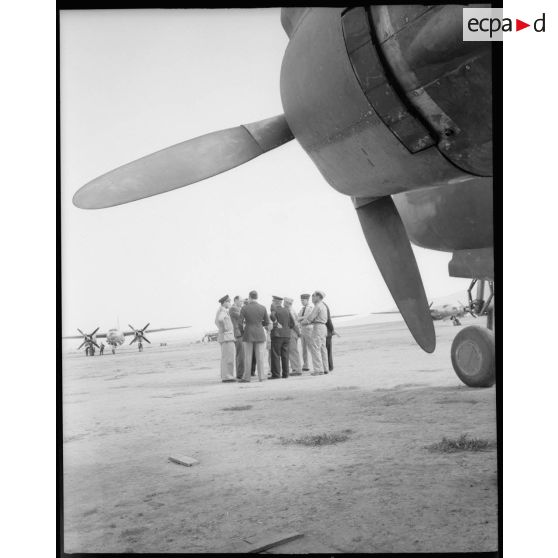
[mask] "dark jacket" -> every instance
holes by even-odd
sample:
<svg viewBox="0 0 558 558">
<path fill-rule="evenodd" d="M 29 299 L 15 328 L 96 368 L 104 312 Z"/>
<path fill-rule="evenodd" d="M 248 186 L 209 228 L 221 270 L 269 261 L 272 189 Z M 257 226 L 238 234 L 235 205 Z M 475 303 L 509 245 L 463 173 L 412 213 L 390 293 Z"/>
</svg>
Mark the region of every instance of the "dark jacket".
<svg viewBox="0 0 558 558">
<path fill-rule="evenodd" d="M 294 328 L 294 321 L 291 312 L 286 308 L 281 306 L 279 307 L 273 307 L 271 314 L 271 319 L 274 323 L 274 327 L 271 332 L 271 338 L 291 338 L 291 328 Z M 277 324 L 281 324 L 282 327 L 277 327 Z"/>
<path fill-rule="evenodd" d="M 241 314 L 241 308 L 237 307 L 236 305 L 232 305 L 229 310 L 229 314 L 233 324 L 234 332 L 234 337 L 237 338 L 241 337 L 243 334 L 243 330 Z"/>
<path fill-rule="evenodd" d="M 328 306 L 324 303 L 326 307 L 327 311 L 327 320 L 326 324 L 327 332 L 327 336 L 332 336 L 334 332 L 334 328 L 331 317 L 331 314 Z"/>
<path fill-rule="evenodd" d="M 266 335 L 263 327 L 270 324 L 267 309 L 262 305 L 255 301 L 251 301 L 247 305 L 243 306 L 240 313 L 241 317 L 241 325 L 243 329 L 243 333 L 242 340 L 246 342 L 266 342 Z"/>
</svg>

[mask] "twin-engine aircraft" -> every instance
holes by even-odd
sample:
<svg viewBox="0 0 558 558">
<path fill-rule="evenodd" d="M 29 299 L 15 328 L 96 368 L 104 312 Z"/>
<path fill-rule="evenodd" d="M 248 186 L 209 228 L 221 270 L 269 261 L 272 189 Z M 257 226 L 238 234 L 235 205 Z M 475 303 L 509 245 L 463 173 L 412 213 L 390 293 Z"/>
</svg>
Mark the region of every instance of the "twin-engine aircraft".
<svg viewBox="0 0 558 558">
<path fill-rule="evenodd" d="M 78 327 L 79 336 L 67 336 L 62 339 L 84 339 L 78 349 L 79 350 L 85 347 L 85 356 L 93 356 L 95 353 L 95 348 L 100 349 L 96 339 L 106 339 L 107 344 L 111 346 L 112 353 L 115 354 L 117 347 L 123 344 L 127 336 L 134 336 L 129 345 L 137 342 L 139 352 L 143 351 L 143 341 L 152 344 L 146 336 L 147 333 L 152 333 L 189 328 L 190 326 L 182 326 L 178 327 L 154 329 L 148 330 L 149 322 L 141 329 L 136 329 L 129 323 L 130 331 L 122 331 L 116 328 L 111 328 L 105 333 L 97 333 L 100 328 L 98 327 L 92 332 L 88 334 L 83 333 Z"/>
<path fill-rule="evenodd" d="M 106 208 L 174 190 L 225 172 L 296 138 L 326 180 L 333 188 L 349 197 L 353 204 L 367 243 L 398 308 L 416 342 L 429 353 L 435 350 L 436 336 L 428 302 L 410 241 L 421 247 L 452 253 L 449 275 L 492 282 L 494 278 L 493 239 L 492 96 L 492 42 L 465 42 L 462 37 L 463 5 L 376 5 L 346 8 L 282 8 L 281 22 L 289 40 L 281 66 L 280 91 L 284 114 L 191 139 L 139 159 L 96 178 L 75 193 L 73 203 L 83 209 Z M 459 377 L 470 386 L 491 386 L 495 379 L 495 347 L 493 330 L 470 325 L 458 332 L 451 349 L 452 364 Z"/>
</svg>

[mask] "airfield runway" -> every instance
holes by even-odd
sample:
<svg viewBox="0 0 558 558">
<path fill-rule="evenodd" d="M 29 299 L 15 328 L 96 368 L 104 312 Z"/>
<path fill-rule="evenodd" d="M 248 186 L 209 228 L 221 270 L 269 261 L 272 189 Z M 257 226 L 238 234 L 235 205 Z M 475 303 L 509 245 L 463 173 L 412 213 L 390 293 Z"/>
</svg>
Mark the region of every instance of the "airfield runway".
<svg viewBox="0 0 558 558">
<path fill-rule="evenodd" d="M 203 552 L 236 551 L 257 538 L 291 532 L 302 532 L 305 536 L 270 552 L 448 552 L 497 550 L 497 477 L 495 389 L 467 389 L 454 374 L 449 357 L 450 344 L 458 329 L 449 323 L 436 323 L 437 349 L 432 356 L 419 351 L 402 322 L 338 328 L 341 338 L 334 337 L 335 371 L 328 376 L 306 376 L 249 384 L 222 384 L 219 377 L 219 345 L 178 343 L 89 359 L 73 353 L 63 358 L 64 551 L 68 552 Z M 488 446 L 480 451 L 444 451 L 445 446 L 428 448 L 446 439 L 457 439 L 465 433 Z M 200 462 L 189 468 L 169 462 L 169 456 L 191 456 Z M 462 324 L 476 323 L 471 317 Z"/>
</svg>

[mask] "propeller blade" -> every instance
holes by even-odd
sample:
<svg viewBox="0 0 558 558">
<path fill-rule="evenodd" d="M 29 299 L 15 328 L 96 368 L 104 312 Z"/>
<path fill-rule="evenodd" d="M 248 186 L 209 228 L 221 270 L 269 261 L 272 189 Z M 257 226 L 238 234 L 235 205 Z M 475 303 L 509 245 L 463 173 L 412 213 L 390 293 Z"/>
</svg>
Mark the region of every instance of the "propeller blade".
<svg viewBox="0 0 558 558">
<path fill-rule="evenodd" d="M 434 351 L 436 343 L 435 332 L 419 270 L 406 232 L 396 207 L 391 197 L 386 196 L 356 209 L 365 237 L 373 256 L 401 314 L 415 340 L 423 350 L 430 353 Z"/>
<path fill-rule="evenodd" d="M 143 335 L 143 340 L 151 344 L 151 342 L 144 336 Z"/>
<path fill-rule="evenodd" d="M 137 341 L 138 337 L 137 335 L 135 336 L 134 337 L 130 343 L 130 345 Z"/>
<path fill-rule="evenodd" d="M 128 324 L 128 325 L 132 331 L 136 331 L 136 330 L 132 325 Z"/>
<path fill-rule="evenodd" d="M 144 332 L 150 324 L 151 323 L 147 323 L 140 331 Z"/>
<path fill-rule="evenodd" d="M 100 328 L 101 327 L 97 327 L 90 335 L 92 338 L 95 335 Z"/>
<path fill-rule="evenodd" d="M 77 329 L 79 333 L 85 337 L 86 336 L 79 328 Z"/>
<path fill-rule="evenodd" d="M 429 308 L 431 308 L 433 304 L 433 301 L 431 301 L 429 305 Z"/>
<path fill-rule="evenodd" d="M 86 341 L 83 341 L 80 346 L 79 346 L 77 350 L 79 350 L 85 345 Z"/>
<path fill-rule="evenodd" d="M 99 345 L 95 342 L 97 341 L 92 341 L 92 344 L 96 346 L 98 349 L 99 347 Z"/>
<path fill-rule="evenodd" d="M 110 207 L 130 202 L 166 192 L 198 182 L 236 167 L 293 139 L 293 135 L 283 114 L 261 121 L 207 134 L 175 145 L 146 156 L 111 171 L 91 181 L 78 190 L 73 197 L 73 204 L 84 209 L 94 209 Z"/>
</svg>

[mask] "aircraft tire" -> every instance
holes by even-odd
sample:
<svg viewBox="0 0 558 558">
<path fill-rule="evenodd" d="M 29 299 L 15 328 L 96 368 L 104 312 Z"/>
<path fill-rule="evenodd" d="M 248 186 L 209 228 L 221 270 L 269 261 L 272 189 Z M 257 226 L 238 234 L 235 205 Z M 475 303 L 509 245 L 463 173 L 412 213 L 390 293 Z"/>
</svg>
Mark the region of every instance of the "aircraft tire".
<svg viewBox="0 0 558 558">
<path fill-rule="evenodd" d="M 451 351 L 451 359 L 454 370 L 463 383 L 470 387 L 491 387 L 495 381 L 495 344 L 493 332 L 483 327 L 474 325 L 466 327 L 459 331 L 452 344 Z"/>
</svg>

